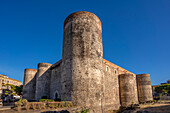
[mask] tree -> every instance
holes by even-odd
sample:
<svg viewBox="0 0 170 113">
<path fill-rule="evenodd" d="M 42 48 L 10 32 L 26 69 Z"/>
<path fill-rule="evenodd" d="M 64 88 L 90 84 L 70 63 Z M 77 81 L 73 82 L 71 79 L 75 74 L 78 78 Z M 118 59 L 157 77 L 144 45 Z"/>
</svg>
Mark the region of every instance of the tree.
<svg viewBox="0 0 170 113">
<path fill-rule="evenodd" d="M 2 86 L 6 86 L 11 87 L 7 90 L 10 90 L 5 92 L 9 94 L 9 91 L 11 95 L 22 95 L 23 85 L 17 86 L 16 86 L 9 84 L 5 84 Z"/>
<path fill-rule="evenodd" d="M 162 93 L 170 95 L 170 84 L 163 84 L 165 85 L 161 85 L 155 88 L 155 91 L 158 93 Z"/>
<path fill-rule="evenodd" d="M 22 95 L 23 87 L 23 85 L 19 85 L 21 86 L 16 86 L 16 91 L 15 89 L 16 94 L 21 95 Z"/>
</svg>

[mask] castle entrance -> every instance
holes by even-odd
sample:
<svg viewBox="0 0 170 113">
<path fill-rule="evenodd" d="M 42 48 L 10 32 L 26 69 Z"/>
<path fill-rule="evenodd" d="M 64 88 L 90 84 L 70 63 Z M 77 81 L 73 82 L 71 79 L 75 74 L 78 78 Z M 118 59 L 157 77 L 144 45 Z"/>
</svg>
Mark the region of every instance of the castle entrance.
<svg viewBox="0 0 170 113">
<path fill-rule="evenodd" d="M 59 98 L 58 95 L 58 93 L 55 93 L 55 100 Z"/>
<path fill-rule="evenodd" d="M 54 99 L 57 101 L 61 101 L 61 99 L 60 95 L 58 91 L 57 90 L 54 94 Z"/>
</svg>

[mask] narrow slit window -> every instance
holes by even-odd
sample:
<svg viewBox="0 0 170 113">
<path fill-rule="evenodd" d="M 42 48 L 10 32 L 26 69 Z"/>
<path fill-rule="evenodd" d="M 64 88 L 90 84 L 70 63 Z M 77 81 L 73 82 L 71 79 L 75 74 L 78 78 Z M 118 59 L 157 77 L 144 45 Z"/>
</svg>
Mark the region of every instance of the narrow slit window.
<svg viewBox="0 0 170 113">
<path fill-rule="evenodd" d="M 109 71 L 109 67 L 107 65 L 106 67 L 106 71 Z"/>
</svg>

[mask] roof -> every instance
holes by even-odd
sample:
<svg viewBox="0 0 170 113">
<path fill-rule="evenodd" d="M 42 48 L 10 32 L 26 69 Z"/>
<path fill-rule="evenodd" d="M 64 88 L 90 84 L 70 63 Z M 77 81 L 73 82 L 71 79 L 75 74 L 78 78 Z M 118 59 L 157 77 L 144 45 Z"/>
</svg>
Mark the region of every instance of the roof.
<svg viewBox="0 0 170 113">
<path fill-rule="evenodd" d="M 6 75 L 0 74 L 0 76 L 8 76 Z"/>
<path fill-rule="evenodd" d="M 115 64 L 114 64 L 111 62 L 107 60 L 103 59 L 104 62 L 111 65 L 112 66 L 123 70 L 124 71 L 129 73 L 132 74 L 137 75 L 133 73 Z M 51 70 L 52 69 L 56 67 L 62 63 L 62 59 L 58 61 L 51 66 Z"/>
<path fill-rule="evenodd" d="M 154 85 L 151 87 L 157 87 L 162 85 Z"/>
<path fill-rule="evenodd" d="M 58 61 L 51 66 L 51 70 L 52 69 L 56 67 L 62 63 L 62 59 Z"/>
<path fill-rule="evenodd" d="M 23 83 L 20 81 L 15 79 L 9 78 L 6 76 L 8 75 L 4 75 L 0 74 L 0 77 L 5 77 L 5 79 L 8 79 L 19 82 Z"/>
<path fill-rule="evenodd" d="M 124 70 L 124 71 L 129 73 L 132 74 L 137 75 L 133 73 L 117 65 L 112 63 L 113 62 L 108 61 L 104 59 L 103 60 L 104 62 L 111 65 L 111 66 Z"/>
</svg>

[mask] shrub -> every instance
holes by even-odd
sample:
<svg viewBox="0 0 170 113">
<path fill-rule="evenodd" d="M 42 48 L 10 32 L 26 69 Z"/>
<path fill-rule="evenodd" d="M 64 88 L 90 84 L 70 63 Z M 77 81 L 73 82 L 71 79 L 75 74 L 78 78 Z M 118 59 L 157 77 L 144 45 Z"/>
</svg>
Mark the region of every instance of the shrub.
<svg viewBox="0 0 170 113">
<path fill-rule="evenodd" d="M 25 109 L 28 110 L 30 109 L 30 104 L 28 103 L 25 105 Z"/>
<path fill-rule="evenodd" d="M 159 99 L 160 101 L 160 97 L 154 97 L 153 99 L 158 101 Z"/>
<path fill-rule="evenodd" d="M 52 108 L 52 103 L 48 103 L 48 107 Z"/>
<path fill-rule="evenodd" d="M 152 103 L 153 101 L 151 99 L 150 101 L 146 101 L 146 103 Z"/>
<path fill-rule="evenodd" d="M 68 107 L 72 107 L 73 106 L 72 102 L 68 101 L 64 101 L 66 102 L 48 102 L 48 107 L 53 108 L 59 108 Z"/>
<path fill-rule="evenodd" d="M 15 107 L 18 112 L 20 112 L 22 106 L 26 106 L 28 102 L 26 99 L 21 99 L 15 103 Z"/>
<path fill-rule="evenodd" d="M 89 111 L 89 109 L 84 110 L 84 109 L 83 107 L 81 113 L 88 113 Z"/>
<path fill-rule="evenodd" d="M 21 105 L 26 106 L 26 105 L 28 101 L 25 99 L 19 99 L 21 100 L 17 101 L 17 103 L 21 103 Z"/>
<path fill-rule="evenodd" d="M 54 99 L 40 99 L 39 102 L 55 102 Z"/>
<path fill-rule="evenodd" d="M 29 108 L 32 108 L 33 110 L 40 109 L 38 110 L 45 109 L 46 108 L 46 104 L 41 102 L 31 102 L 29 103 L 31 107 Z"/>
<path fill-rule="evenodd" d="M 36 104 L 35 103 L 31 103 L 31 106 L 33 110 L 36 110 Z"/>
<path fill-rule="evenodd" d="M 157 100 L 153 100 L 155 104 L 157 101 Z"/>
<path fill-rule="evenodd" d="M 59 104 L 57 102 L 55 105 L 55 108 L 58 108 L 59 106 Z"/>
<path fill-rule="evenodd" d="M 42 107 L 41 104 L 39 104 L 37 105 L 39 110 L 41 110 Z"/>
<path fill-rule="evenodd" d="M 16 104 L 15 102 L 15 107 L 18 112 L 22 111 L 21 110 L 21 107 L 22 103 L 18 102 Z"/>
<path fill-rule="evenodd" d="M 55 101 L 61 101 L 61 98 L 56 98 Z"/>
<path fill-rule="evenodd" d="M 47 99 L 47 96 L 42 96 L 41 99 Z"/>
<path fill-rule="evenodd" d="M 64 107 L 72 107 L 73 106 L 72 102 L 67 101 L 65 102 L 64 103 Z"/>
<path fill-rule="evenodd" d="M 62 108 L 64 107 L 64 103 L 63 102 L 59 104 L 59 107 Z"/>
<path fill-rule="evenodd" d="M 45 109 L 46 108 L 46 104 L 44 103 L 42 103 L 41 106 L 42 109 Z"/>
<path fill-rule="evenodd" d="M 51 107 L 54 108 L 55 108 L 55 104 L 52 104 Z"/>
</svg>

